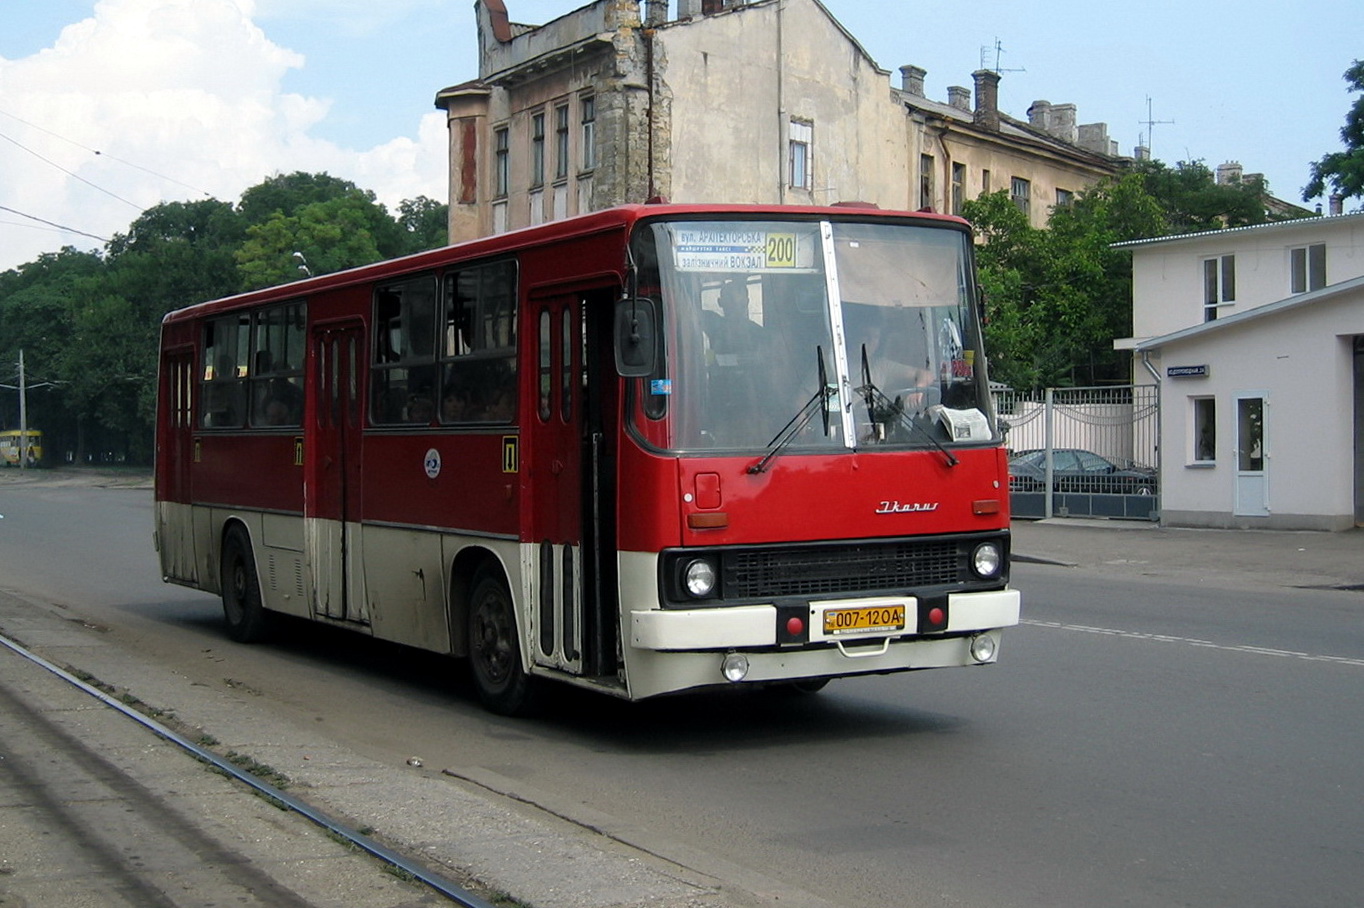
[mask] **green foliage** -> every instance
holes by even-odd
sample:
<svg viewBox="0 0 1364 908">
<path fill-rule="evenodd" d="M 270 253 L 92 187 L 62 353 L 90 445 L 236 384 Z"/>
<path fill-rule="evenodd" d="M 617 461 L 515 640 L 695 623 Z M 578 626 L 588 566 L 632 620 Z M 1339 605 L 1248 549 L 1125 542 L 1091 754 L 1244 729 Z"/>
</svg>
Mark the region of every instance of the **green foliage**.
<svg viewBox="0 0 1364 908">
<path fill-rule="evenodd" d="M 991 354 L 991 377 L 1019 390 L 1130 382 L 1130 355 L 1113 350 L 1112 342 L 1131 333 L 1131 253 L 1111 247 L 1120 241 L 1265 223 L 1270 218 L 1268 189 L 1260 179 L 1218 186 L 1211 171 L 1201 162 L 1181 162 L 1172 168 L 1160 162 L 1138 162 L 1120 177 L 1104 180 L 1078 195 L 1070 206 L 1054 209 L 1047 228 L 1034 228 L 1002 191 L 965 203 L 964 215 L 974 223 L 980 238 L 978 261 L 987 298 L 986 338 Z"/>
<path fill-rule="evenodd" d="M 1003 190 L 966 203 L 964 214 L 973 222 L 983 242 L 977 254 L 987 302 L 985 330 L 993 378 L 1019 389 L 1096 384 L 1125 380 L 1127 359 L 1112 349 L 1112 339 L 1131 333 L 1131 254 L 1110 248 L 1114 242 L 1165 233 L 1167 223 L 1160 205 L 1144 190 L 1141 175 L 1131 174 L 1116 180 L 1106 181 L 1079 195 L 1070 207 L 1055 209 L 1047 229 L 1033 228 Z"/>
<path fill-rule="evenodd" d="M 447 207 L 424 197 L 403 201 L 396 219 L 368 192 L 327 174 L 294 174 L 273 177 L 245 191 L 236 206 L 215 199 L 166 203 L 145 211 L 98 254 L 64 249 L 0 274 L 0 383 L 11 384 L 9 374 L 23 349 L 30 383 L 55 382 L 55 386 L 33 389 L 29 395 L 30 424 L 47 433 L 47 448 L 57 456 L 73 450 L 78 459 L 104 454 L 143 463 L 151 461 L 159 326 L 165 313 L 194 303 L 300 277 L 292 253 L 303 252 L 314 275 L 444 245 Z M 14 427 L 18 421 L 17 395 L 0 393 L 0 427 Z"/>
<path fill-rule="evenodd" d="M 1140 175 L 1146 192 L 1161 203 L 1169 223 L 1169 232 L 1177 234 L 1246 226 L 1268 222 L 1266 207 L 1268 188 L 1260 179 L 1226 184 L 1217 184 L 1213 172 L 1200 161 L 1179 163 L 1172 169 L 1158 161 L 1143 161 L 1134 165 L 1134 172 Z"/>
<path fill-rule="evenodd" d="M 1364 93 L 1352 105 L 1347 113 L 1345 124 L 1339 132 L 1346 150 L 1328 154 L 1311 165 L 1309 182 L 1303 191 L 1303 200 L 1307 201 L 1325 194 L 1328 182 L 1334 192 L 1345 198 L 1364 198 Z M 1355 60 L 1343 75 L 1352 92 L 1364 92 L 1364 61 Z"/>
</svg>

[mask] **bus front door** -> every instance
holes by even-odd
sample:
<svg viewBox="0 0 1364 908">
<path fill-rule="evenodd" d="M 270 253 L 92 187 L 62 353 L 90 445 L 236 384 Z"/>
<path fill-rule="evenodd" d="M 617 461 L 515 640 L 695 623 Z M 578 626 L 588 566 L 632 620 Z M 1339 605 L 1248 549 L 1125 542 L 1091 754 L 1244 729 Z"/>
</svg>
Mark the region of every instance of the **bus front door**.
<svg viewBox="0 0 1364 908">
<path fill-rule="evenodd" d="M 611 361 L 608 323 L 605 331 L 606 347 L 586 339 L 604 334 L 598 328 L 598 312 L 609 313 L 613 292 L 603 290 L 600 302 L 589 295 L 567 295 L 537 300 L 531 309 L 537 334 L 538 408 L 526 422 L 535 424 L 531 471 L 537 563 L 530 606 L 535 662 L 580 674 L 599 676 L 614 673 L 616 644 L 613 497 L 608 487 L 614 464 L 612 434 L 604 430 L 603 413 L 614 413 L 613 383 L 601 373 L 602 356 Z"/>
<path fill-rule="evenodd" d="M 353 551 L 356 511 L 360 498 L 360 405 L 359 396 L 363 330 L 358 323 L 315 325 L 311 334 L 312 394 L 308 416 L 305 461 L 304 509 L 305 523 L 305 556 L 311 584 L 313 616 L 362 623 L 367 620 L 364 597 L 358 589 L 359 576 L 349 567 L 357 562 Z"/>
</svg>

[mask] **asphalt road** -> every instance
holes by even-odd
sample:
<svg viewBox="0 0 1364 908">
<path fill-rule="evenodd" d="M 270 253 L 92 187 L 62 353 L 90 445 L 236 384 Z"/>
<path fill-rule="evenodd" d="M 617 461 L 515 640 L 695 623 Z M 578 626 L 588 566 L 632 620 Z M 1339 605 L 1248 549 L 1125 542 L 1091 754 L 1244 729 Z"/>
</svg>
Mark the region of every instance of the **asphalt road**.
<svg viewBox="0 0 1364 908">
<path fill-rule="evenodd" d="M 567 690 L 552 698 L 545 716 L 509 721 L 481 713 L 458 664 L 306 625 L 292 628 L 277 644 L 232 646 L 221 632 L 215 599 L 158 583 L 150 542 L 150 496 L 146 491 L 0 488 L 0 586 L 60 603 L 81 619 L 108 628 L 104 638 L 206 685 L 240 684 L 250 689 L 261 711 L 393 766 L 411 758 L 615 833 L 633 843 L 720 876 L 748 871 L 846 906 L 1340 905 L 1354 903 L 1364 882 L 1364 805 L 1356 786 L 1364 729 L 1357 693 L 1364 678 L 1364 599 L 1358 591 L 1247 589 L 1028 564 L 1015 566 L 1015 584 L 1024 591 L 1024 625 L 1006 636 L 999 666 L 834 682 L 822 694 L 686 697 L 629 705 Z"/>
</svg>

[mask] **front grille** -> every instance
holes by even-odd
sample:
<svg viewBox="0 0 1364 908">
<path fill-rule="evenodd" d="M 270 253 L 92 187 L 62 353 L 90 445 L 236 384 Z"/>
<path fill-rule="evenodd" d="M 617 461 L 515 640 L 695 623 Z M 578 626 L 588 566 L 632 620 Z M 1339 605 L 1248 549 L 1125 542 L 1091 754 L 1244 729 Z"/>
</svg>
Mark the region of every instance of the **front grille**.
<svg viewBox="0 0 1364 908">
<path fill-rule="evenodd" d="M 907 541 L 727 552 L 723 558 L 723 588 L 726 599 L 740 598 L 809 597 L 951 585 L 965 580 L 966 553 L 955 541 Z"/>
</svg>

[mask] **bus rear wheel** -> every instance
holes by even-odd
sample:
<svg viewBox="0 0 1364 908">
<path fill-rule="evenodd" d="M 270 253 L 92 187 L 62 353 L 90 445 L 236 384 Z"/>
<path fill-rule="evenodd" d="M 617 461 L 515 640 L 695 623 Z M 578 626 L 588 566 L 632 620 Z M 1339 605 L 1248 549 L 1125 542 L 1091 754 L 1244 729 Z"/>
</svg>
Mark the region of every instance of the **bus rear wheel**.
<svg viewBox="0 0 1364 908">
<path fill-rule="evenodd" d="M 267 636 L 270 626 L 270 616 L 263 606 L 249 535 L 239 526 L 233 526 L 226 534 L 223 545 L 221 565 L 221 583 L 225 622 L 229 637 L 239 643 L 258 642 Z"/>
<path fill-rule="evenodd" d="M 523 714 L 531 708 L 532 680 L 523 669 L 512 598 L 506 584 L 499 577 L 482 571 L 474 578 L 468 615 L 469 658 L 472 678 L 480 700 L 485 707 L 494 713 L 510 716 Z"/>
</svg>

